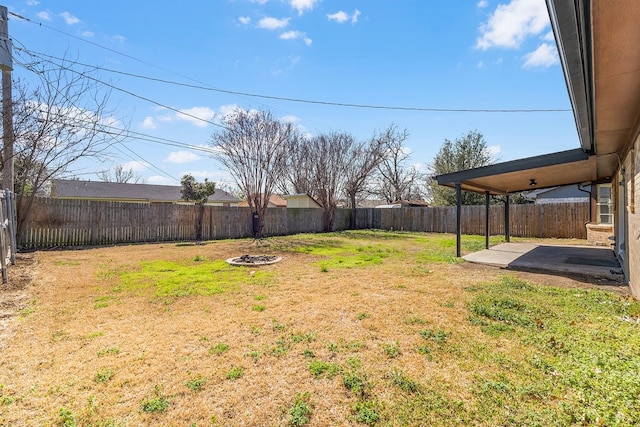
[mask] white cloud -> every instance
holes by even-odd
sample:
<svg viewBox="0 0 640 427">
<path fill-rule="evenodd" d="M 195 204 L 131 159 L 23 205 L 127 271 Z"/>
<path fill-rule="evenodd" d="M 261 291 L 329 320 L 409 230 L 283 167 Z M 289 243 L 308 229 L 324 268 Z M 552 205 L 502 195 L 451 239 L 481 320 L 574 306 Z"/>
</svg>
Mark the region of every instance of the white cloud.
<svg viewBox="0 0 640 427">
<path fill-rule="evenodd" d="M 306 43 L 304 44 L 310 45 L 312 44 L 312 40 L 305 35 L 305 33 L 298 31 L 289 31 L 280 35 L 279 38 L 283 40 L 290 40 L 301 39 Z"/>
<path fill-rule="evenodd" d="M 142 171 L 149 169 L 150 165 L 147 163 L 143 161 L 135 160 L 136 161 L 131 161 L 123 164 L 121 165 L 124 170 L 131 170 L 135 172 Z"/>
<path fill-rule="evenodd" d="M 343 23 L 347 21 L 349 19 L 349 15 L 345 12 L 343 11 L 339 11 L 337 12 L 332 14 L 328 14 L 327 17 L 330 21 L 334 21 L 339 23 Z"/>
<path fill-rule="evenodd" d="M 94 37 L 94 33 L 91 31 L 86 31 L 82 32 L 82 34 L 84 37 L 90 37 L 88 38 Z"/>
<path fill-rule="evenodd" d="M 353 24 L 357 23 L 361 14 L 360 10 L 356 9 L 353 14 L 351 20 L 352 24 Z"/>
<path fill-rule="evenodd" d="M 480 8 L 486 8 L 488 5 L 488 1 L 486 0 L 480 0 L 479 2 L 478 0 L 477 7 Z"/>
<path fill-rule="evenodd" d="M 116 35 L 112 38 L 117 42 L 121 44 L 124 44 L 126 41 L 126 37 L 120 35 Z"/>
<path fill-rule="evenodd" d="M 267 3 L 269 1 L 267 0 L 249 0 L 253 3 L 257 3 L 262 5 Z"/>
<path fill-rule="evenodd" d="M 341 24 L 347 22 L 350 18 L 352 25 L 358 22 L 359 17 L 361 13 L 357 8 L 351 16 L 346 12 L 341 10 L 332 14 L 326 14 L 328 20 L 336 22 Z"/>
<path fill-rule="evenodd" d="M 40 4 L 40 2 L 36 0 L 29 0 L 25 3 L 29 6 L 36 6 L 36 5 Z"/>
<path fill-rule="evenodd" d="M 236 104 L 227 104 L 229 105 L 224 105 L 218 108 L 219 115 L 223 117 L 229 116 L 239 110 L 243 110 Z"/>
<path fill-rule="evenodd" d="M 481 36 L 476 40 L 476 48 L 483 50 L 493 47 L 514 48 L 519 48 L 521 44 L 527 37 L 538 34 L 545 30 L 549 24 L 549 18 L 544 0 L 513 0 L 508 4 L 500 4 L 489 18 L 488 22 L 484 24 L 480 27 Z"/>
<path fill-rule="evenodd" d="M 523 64 L 523 68 L 543 67 L 550 67 L 559 63 L 558 53 L 555 47 L 547 43 L 543 43 L 534 51 L 524 56 L 526 62 Z"/>
<path fill-rule="evenodd" d="M 42 11 L 37 13 L 37 17 L 43 20 L 47 21 L 51 21 L 52 19 L 50 12 L 46 11 Z"/>
<path fill-rule="evenodd" d="M 249 17 L 239 17 L 238 19 L 242 24 L 247 25 L 251 22 L 251 18 Z"/>
<path fill-rule="evenodd" d="M 140 126 L 141 128 L 151 130 L 155 130 L 157 127 L 157 125 L 154 118 L 150 116 L 146 116 L 143 122 Z"/>
<path fill-rule="evenodd" d="M 108 116 L 104 117 L 100 117 L 99 120 L 100 124 L 111 127 L 117 127 L 121 128 L 123 126 L 119 119 L 114 116 Z"/>
<path fill-rule="evenodd" d="M 171 152 L 165 160 L 165 162 L 180 164 L 188 163 L 200 160 L 200 156 L 197 155 L 191 152 L 181 150 L 179 151 Z"/>
<path fill-rule="evenodd" d="M 489 145 L 491 146 L 487 146 L 487 150 L 491 157 L 496 158 L 501 152 L 501 146 L 499 145 Z"/>
<path fill-rule="evenodd" d="M 299 37 L 304 34 L 298 31 L 287 31 L 289 32 L 282 33 L 279 38 L 285 40 L 293 40 L 299 38 Z"/>
<path fill-rule="evenodd" d="M 259 20 L 258 27 L 261 28 L 271 30 L 280 29 L 285 27 L 289 24 L 290 18 L 279 19 L 271 17 L 266 17 Z"/>
<path fill-rule="evenodd" d="M 555 42 L 555 38 L 553 33 L 554 32 L 550 31 L 544 35 L 543 39 L 546 41 L 550 41 Z"/>
<path fill-rule="evenodd" d="M 81 22 L 81 20 L 68 12 L 64 12 L 60 14 L 65 21 L 68 25 L 73 25 L 77 24 Z"/>
<path fill-rule="evenodd" d="M 234 183 L 232 176 L 226 171 L 220 170 L 216 170 L 212 171 L 183 171 L 182 175 L 186 174 L 190 174 L 198 181 L 202 181 L 206 178 L 210 181 L 216 182 L 216 184 L 225 182 Z M 215 186 L 218 187 L 218 185 Z"/>
<path fill-rule="evenodd" d="M 179 113 L 176 113 L 176 118 L 187 121 L 198 127 L 206 127 L 209 123 L 215 116 L 215 112 L 211 109 L 207 107 L 193 107 L 186 109 L 181 109 Z"/>
<path fill-rule="evenodd" d="M 292 7 L 297 10 L 299 15 L 302 15 L 305 11 L 309 10 L 309 11 L 313 9 L 316 3 L 317 3 L 321 0 L 289 0 L 291 7 Z"/>
<path fill-rule="evenodd" d="M 147 184 L 160 185 L 176 185 L 176 182 L 168 177 L 155 175 L 150 177 L 146 179 Z"/>
<path fill-rule="evenodd" d="M 298 117 L 293 115 L 287 115 L 280 118 L 280 121 L 284 123 L 296 124 L 300 122 L 301 120 L 302 119 Z"/>
</svg>

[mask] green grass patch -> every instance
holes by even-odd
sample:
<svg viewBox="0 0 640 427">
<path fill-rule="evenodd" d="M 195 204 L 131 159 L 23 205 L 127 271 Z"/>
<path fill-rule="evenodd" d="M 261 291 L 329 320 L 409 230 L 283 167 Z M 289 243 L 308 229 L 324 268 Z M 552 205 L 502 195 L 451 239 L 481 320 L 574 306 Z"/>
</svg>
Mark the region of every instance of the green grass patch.
<svg viewBox="0 0 640 427">
<path fill-rule="evenodd" d="M 341 370 L 340 366 L 335 363 L 326 362 L 318 360 L 314 360 L 309 363 L 309 369 L 312 374 L 317 378 L 334 378 Z"/>
<path fill-rule="evenodd" d="M 447 263 L 451 264 L 461 262 L 462 259 L 456 257 L 456 237 L 449 234 L 430 234 L 423 237 L 415 237 L 414 242 L 424 243 L 423 249 L 417 256 L 417 261 L 421 263 Z M 461 250 L 463 254 L 479 251 L 485 248 L 485 236 L 478 236 L 464 235 L 461 239 Z M 490 239 L 490 245 L 494 245 L 504 242 L 503 236 L 492 236 Z"/>
<path fill-rule="evenodd" d="M 495 282 L 483 285 L 481 290 L 475 291 L 469 304 L 469 321 L 490 337 L 505 337 L 519 345 L 519 354 L 499 354 L 486 348 L 478 356 L 510 368 L 476 376 L 474 392 L 483 409 L 476 415 L 493 421 L 493 425 L 606 425 L 629 426 L 640 420 L 640 410 L 637 397 L 640 392 L 640 330 L 636 320 L 640 313 L 640 303 L 616 294 L 593 289 L 567 289 L 536 285 L 512 276 L 504 276 Z M 510 407 L 510 415 L 505 414 L 501 407 Z M 543 402 L 555 402 L 549 406 Z"/>
<path fill-rule="evenodd" d="M 94 298 L 94 304 L 93 306 L 95 309 L 104 308 L 108 307 L 110 302 L 115 299 L 114 298 L 114 297 L 110 295 L 104 295 L 106 296 L 101 296 Z"/>
<path fill-rule="evenodd" d="M 297 393 L 294 402 L 292 406 L 289 410 L 289 416 L 288 425 L 293 426 L 303 426 L 309 424 L 312 413 L 313 405 L 310 400 L 310 394 L 307 392 L 303 393 Z"/>
<path fill-rule="evenodd" d="M 389 379 L 392 384 L 396 386 L 401 390 L 406 393 L 418 393 L 421 388 L 420 384 L 416 381 L 410 378 L 400 369 L 394 368 L 389 374 Z"/>
<path fill-rule="evenodd" d="M 327 272 L 333 269 L 352 268 L 362 268 L 383 263 L 386 258 L 402 255 L 400 248 L 375 241 L 379 239 L 385 240 L 385 236 L 391 235 L 391 233 L 383 232 L 376 233 L 354 232 L 340 232 L 333 233 L 336 238 L 328 238 L 324 235 L 317 235 L 291 236 L 277 244 L 273 245 L 274 250 L 303 253 L 319 256 L 324 258 L 317 263 L 321 272 Z"/>
<path fill-rule="evenodd" d="M 95 373 L 94 380 L 95 382 L 100 384 L 104 383 L 108 381 L 115 375 L 115 371 L 111 369 L 102 369 L 99 371 Z"/>
<path fill-rule="evenodd" d="M 169 407 L 170 401 L 168 397 L 163 395 L 159 386 L 156 386 L 152 395 L 149 396 L 144 399 L 141 404 L 141 409 L 143 412 L 150 413 L 163 412 Z"/>
<path fill-rule="evenodd" d="M 214 345 L 212 345 L 209 349 L 209 354 L 217 355 L 221 355 L 227 352 L 230 348 L 228 344 L 224 343 L 218 343 Z"/>
<path fill-rule="evenodd" d="M 97 352 L 97 355 L 100 357 L 108 355 L 115 355 L 119 354 L 120 350 L 119 347 L 109 347 L 111 348 L 102 349 Z"/>
<path fill-rule="evenodd" d="M 207 378 L 200 375 L 196 375 L 196 376 L 185 383 L 185 386 L 194 392 L 198 392 L 202 390 L 208 381 L 208 379 Z"/>
<path fill-rule="evenodd" d="M 200 260 L 190 260 L 179 262 L 157 260 L 141 262 L 137 267 L 121 272 L 120 277 L 121 285 L 124 289 L 134 291 L 154 291 L 155 295 L 161 297 L 179 297 L 197 295 L 211 295 L 239 289 L 243 285 L 247 284 L 251 285 L 268 283 L 271 277 L 271 273 L 260 271 L 254 271 L 241 267 L 231 266 L 223 260 L 210 261 Z"/>
<path fill-rule="evenodd" d="M 230 380 L 236 380 L 240 378 L 244 375 L 244 371 L 242 367 L 232 367 L 227 373 L 226 378 Z"/>
<path fill-rule="evenodd" d="M 381 420 L 382 404 L 376 400 L 363 400 L 356 402 L 353 406 L 353 418 L 359 423 L 369 426 L 374 426 L 378 424 Z"/>
</svg>

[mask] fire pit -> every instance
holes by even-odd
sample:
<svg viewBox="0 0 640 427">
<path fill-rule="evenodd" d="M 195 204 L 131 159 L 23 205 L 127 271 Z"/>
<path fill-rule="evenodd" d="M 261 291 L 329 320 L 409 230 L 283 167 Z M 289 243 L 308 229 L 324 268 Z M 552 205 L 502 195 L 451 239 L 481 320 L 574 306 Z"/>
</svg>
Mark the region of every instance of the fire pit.
<svg viewBox="0 0 640 427">
<path fill-rule="evenodd" d="M 274 255 L 250 255 L 246 254 L 241 256 L 227 259 L 226 262 L 232 265 L 241 266 L 248 266 L 267 265 L 276 263 L 281 261 L 283 259 L 281 257 Z"/>
</svg>

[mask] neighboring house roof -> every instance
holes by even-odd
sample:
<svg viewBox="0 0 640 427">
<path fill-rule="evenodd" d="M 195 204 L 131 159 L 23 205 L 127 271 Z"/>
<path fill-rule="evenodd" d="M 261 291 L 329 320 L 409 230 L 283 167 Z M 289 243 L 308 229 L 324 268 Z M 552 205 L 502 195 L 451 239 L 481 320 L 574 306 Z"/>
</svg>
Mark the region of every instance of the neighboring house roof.
<svg viewBox="0 0 640 427">
<path fill-rule="evenodd" d="M 51 198 L 114 200 L 148 202 L 182 202 L 181 186 L 175 186 L 144 184 L 118 183 L 94 181 L 66 180 L 57 179 L 52 181 Z M 208 203 L 223 203 L 236 204 L 240 202 L 238 198 L 220 189 L 216 189 L 214 194 L 208 198 Z"/>
<path fill-rule="evenodd" d="M 577 185 L 570 185 L 568 186 L 563 186 L 537 190 L 526 193 L 525 198 L 535 201 L 535 203 L 557 203 L 561 202 L 584 201 L 588 200 L 590 197 L 590 185 L 582 188 Z"/>
<path fill-rule="evenodd" d="M 554 187 L 526 192 L 525 197 L 532 200 L 546 198 L 590 198 L 590 186 L 580 187 L 577 185 L 570 185 L 568 186 Z"/>
<path fill-rule="evenodd" d="M 287 202 L 285 199 L 278 195 L 274 194 L 272 194 L 269 199 L 268 207 L 287 207 Z M 245 199 L 240 202 L 239 206 L 242 207 L 248 207 L 249 205 L 248 201 Z"/>
<path fill-rule="evenodd" d="M 424 201 L 418 200 L 398 200 L 400 201 L 396 201 L 392 204 L 398 204 L 402 206 L 403 207 L 428 207 L 429 203 Z"/>
</svg>

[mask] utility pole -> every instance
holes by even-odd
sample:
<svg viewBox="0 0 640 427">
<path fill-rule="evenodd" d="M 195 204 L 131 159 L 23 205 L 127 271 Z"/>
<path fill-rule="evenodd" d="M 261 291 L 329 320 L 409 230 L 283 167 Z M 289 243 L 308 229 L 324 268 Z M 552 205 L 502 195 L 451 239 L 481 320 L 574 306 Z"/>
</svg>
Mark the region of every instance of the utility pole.
<svg viewBox="0 0 640 427">
<path fill-rule="evenodd" d="M 2 179 L 2 188 L 14 192 L 14 146 L 13 123 L 12 100 L 12 79 L 11 75 L 12 67 L 12 46 L 8 31 L 8 9 L 4 6 L 0 6 L 0 69 L 2 72 L 2 113 L 3 135 L 3 149 L 2 156 L 3 160 Z"/>
</svg>

